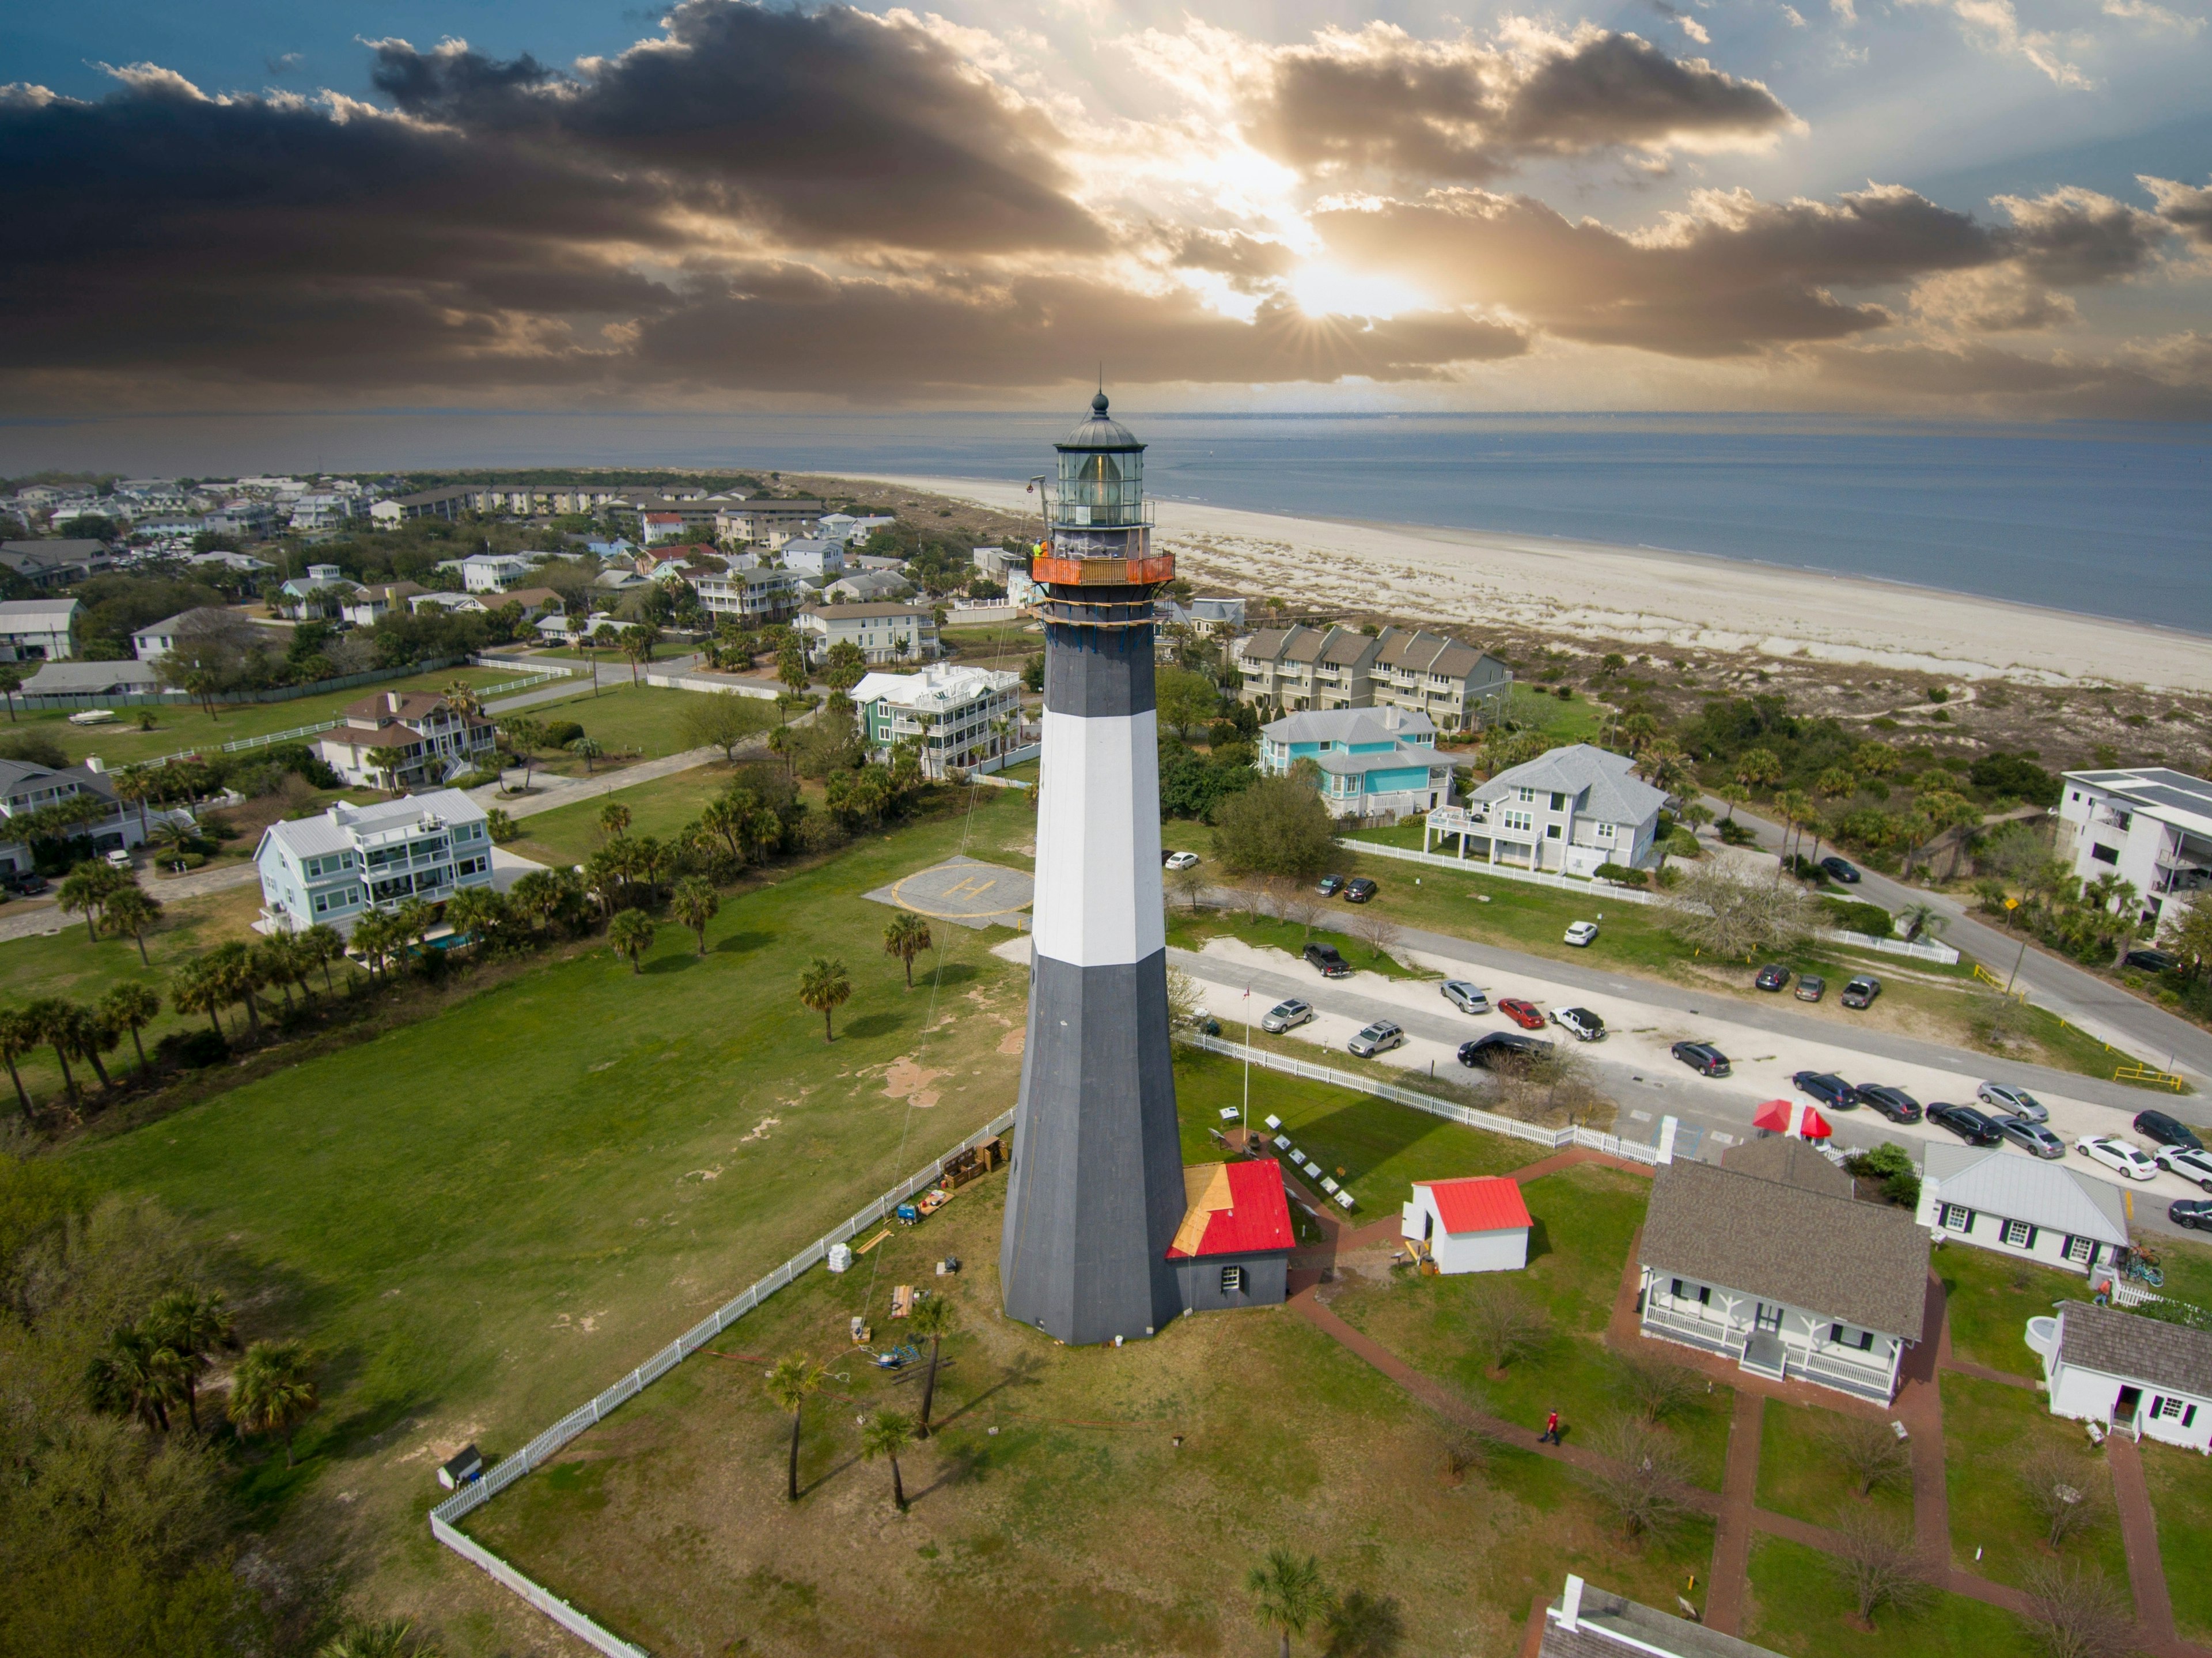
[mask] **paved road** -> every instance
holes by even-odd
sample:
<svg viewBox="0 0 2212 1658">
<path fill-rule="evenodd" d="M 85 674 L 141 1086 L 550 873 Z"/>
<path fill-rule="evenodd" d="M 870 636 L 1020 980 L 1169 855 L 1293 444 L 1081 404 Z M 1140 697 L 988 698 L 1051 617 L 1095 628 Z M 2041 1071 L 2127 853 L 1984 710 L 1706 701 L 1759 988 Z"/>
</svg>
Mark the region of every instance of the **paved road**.
<svg viewBox="0 0 2212 1658">
<path fill-rule="evenodd" d="M 1867 870 L 1857 891 L 1894 911 L 1914 902 L 1929 902 L 1946 917 L 1942 938 L 2002 977 L 2019 961 L 2016 985 L 2031 1000 L 2142 1060 L 2185 1075 L 2200 1090 L 2212 1084 L 2212 1033 L 2133 995 L 2121 987 L 2027 943 L 2022 955 L 2022 937 L 1978 919 L 1955 897 L 1914 887 Z M 1761 847 L 1778 851 L 1783 841 L 1781 828 L 1738 807 L 1735 816 L 1757 834 Z M 1726 803 L 1708 800 L 1706 805 L 1724 811 Z"/>
</svg>

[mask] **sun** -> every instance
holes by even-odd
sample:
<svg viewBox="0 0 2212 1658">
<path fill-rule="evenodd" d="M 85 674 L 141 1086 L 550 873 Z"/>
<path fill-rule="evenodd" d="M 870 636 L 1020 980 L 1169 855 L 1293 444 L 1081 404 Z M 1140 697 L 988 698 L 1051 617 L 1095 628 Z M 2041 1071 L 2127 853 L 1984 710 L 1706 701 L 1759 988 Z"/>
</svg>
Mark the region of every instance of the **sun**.
<svg viewBox="0 0 2212 1658">
<path fill-rule="evenodd" d="M 1341 316 L 1386 319 L 1410 312 L 1431 308 L 1433 302 L 1408 283 L 1386 274 L 1352 271 L 1326 261 L 1304 264 L 1290 278 L 1287 289 L 1298 306 L 1309 317 Z"/>
</svg>

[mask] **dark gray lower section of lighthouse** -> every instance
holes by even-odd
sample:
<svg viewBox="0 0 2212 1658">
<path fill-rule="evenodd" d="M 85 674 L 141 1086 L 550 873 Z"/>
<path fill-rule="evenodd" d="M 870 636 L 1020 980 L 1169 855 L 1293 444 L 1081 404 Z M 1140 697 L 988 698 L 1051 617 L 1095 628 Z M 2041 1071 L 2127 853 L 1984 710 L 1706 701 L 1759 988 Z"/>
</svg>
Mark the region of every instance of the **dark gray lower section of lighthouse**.
<svg viewBox="0 0 2212 1658">
<path fill-rule="evenodd" d="M 1182 1301 L 1172 1264 L 1165 1257 L 1187 1208 L 1174 1091 L 1164 949 L 1135 963 L 1082 968 L 1038 955 L 1034 963 L 1023 1077 L 1000 1263 L 1006 1314 L 1073 1345 L 1150 1335 L 1180 1314 Z"/>
</svg>

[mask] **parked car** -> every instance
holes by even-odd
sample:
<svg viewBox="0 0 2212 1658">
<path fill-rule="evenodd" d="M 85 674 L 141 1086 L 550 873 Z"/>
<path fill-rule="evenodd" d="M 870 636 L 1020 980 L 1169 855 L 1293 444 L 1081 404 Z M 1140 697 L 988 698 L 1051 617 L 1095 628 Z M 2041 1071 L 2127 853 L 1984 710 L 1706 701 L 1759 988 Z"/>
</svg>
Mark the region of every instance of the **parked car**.
<svg viewBox="0 0 2212 1658">
<path fill-rule="evenodd" d="M 1861 873 L 1855 866 L 1839 856 L 1832 855 L 1820 859 L 1819 867 L 1832 879 L 1844 884 L 1856 884 L 1861 881 Z"/>
<path fill-rule="evenodd" d="M 1860 1102 L 1871 1108 L 1893 1122 L 1908 1124 L 1921 1121 L 1923 1109 L 1919 1102 L 1903 1090 L 1889 1085 L 1860 1084 L 1857 1090 Z"/>
<path fill-rule="evenodd" d="M 1565 944 L 1577 947 L 1587 947 L 1598 935 L 1598 926 L 1594 922 L 1577 920 L 1569 925 L 1564 936 Z"/>
<path fill-rule="evenodd" d="M 1261 1029 L 1270 1034 L 1282 1034 L 1314 1020 L 1316 1016 L 1312 1005 L 1298 999 L 1293 998 L 1281 1001 L 1263 1016 L 1261 1023 Z"/>
<path fill-rule="evenodd" d="M 2123 968 L 2153 973 L 2166 973 L 2177 970 L 2179 965 L 2178 959 L 2168 952 L 2159 949 L 2146 947 L 2129 950 L 2122 959 Z"/>
<path fill-rule="evenodd" d="M 1504 998 L 1496 1003 L 1497 1009 L 1524 1029 L 1535 1030 L 1544 1028 L 1546 1018 L 1534 1004 L 1522 999 Z"/>
<path fill-rule="evenodd" d="M 1795 993 L 1796 999 L 1807 1003 L 1818 1003 L 1824 998 L 1826 987 L 1825 977 L 1810 974 L 1800 975 Z"/>
<path fill-rule="evenodd" d="M 1670 1050 L 1673 1057 L 1708 1078 L 1723 1078 L 1732 1074 L 1729 1059 L 1717 1048 L 1708 1043 L 1684 1041 L 1674 1042 Z"/>
<path fill-rule="evenodd" d="M 1347 1042 L 1348 1051 L 1358 1057 L 1371 1057 L 1403 1045 L 1407 1040 L 1403 1029 L 1394 1022 L 1386 1019 L 1375 1021 L 1357 1034 Z"/>
<path fill-rule="evenodd" d="M 1997 1119 L 1996 1127 L 2004 1139 L 2039 1157 L 2050 1160 L 2060 1159 L 2064 1154 L 2064 1145 L 2046 1127 L 2021 1117 L 2008 1116 Z"/>
<path fill-rule="evenodd" d="M 1847 984 L 1841 996 L 1841 1004 L 1845 1009 L 1862 1010 L 1869 1007 L 1882 992 L 1880 980 L 1870 975 L 1852 978 Z"/>
<path fill-rule="evenodd" d="M 1854 1109 L 1858 1102 L 1858 1091 L 1835 1074 L 1802 1071 L 1792 1075 L 1793 1085 L 1820 1103 L 1842 1110 Z"/>
<path fill-rule="evenodd" d="M 2155 1110 L 2145 1110 L 2132 1121 L 2135 1132 L 2160 1145 L 2199 1151 L 2203 1151 L 2203 1142 L 2193 1127 L 2166 1114 Z"/>
<path fill-rule="evenodd" d="M 2158 1169 L 2150 1156 L 2130 1144 L 2112 1136 L 2085 1135 L 2075 1141 L 2075 1151 L 2133 1180 L 2148 1181 L 2154 1177 Z"/>
<path fill-rule="evenodd" d="M 1441 985 L 1441 993 L 1446 999 L 1464 1012 L 1473 1015 L 1487 1014 L 1491 1010 L 1489 999 L 1486 992 L 1480 987 L 1464 980 L 1447 980 Z"/>
<path fill-rule="evenodd" d="M 2212 1202 L 2201 1199 L 2183 1199 L 2169 1205 L 2167 1218 L 2172 1224 L 2183 1228 L 2212 1231 Z"/>
<path fill-rule="evenodd" d="M 118 848 L 106 853 L 105 860 L 109 868 L 119 870 L 130 870 L 132 865 L 131 854 L 126 850 Z"/>
<path fill-rule="evenodd" d="M 1778 993 L 1787 987 L 1790 982 L 1793 975 L 1790 970 L 1778 964 L 1769 964 L 1759 969 L 1754 979 L 1754 987 L 1763 992 Z"/>
<path fill-rule="evenodd" d="M 1552 1044 L 1516 1032 L 1492 1032 L 1461 1045 L 1456 1054 L 1460 1063 L 1469 1067 L 1492 1068 L 1502 1062 L 1530 1060 L 1550 1050 Z"/>
<path fill-rule="evenodd" d="M 1924 1108 L 1925 1120 L 1943 1127 L 1975 1146 L 1995 1146 L 2003 1139 L 1995 1119 L 1970 1105 L 1933 1102 Z"/>
<path fill-rule="evenodd" d="M 23 871 L 9 875 L 6 883 L 9 890 L 19 896 L 27 896 L 40 895 L 47 890 L 48 884 L 45 878 L 33 871 Z"/>
<path fill-rule="evenodd" d="M 1607 1033 L 1602 1017 L 1591 1011 L 1578 1007 L 1554 1009 L 1550 1016 L 1551 1023 L 1567 1031 L 1580 1042 L 1593 1042 L 1602 1040 Z"/>
<path fill-rule="evenodd" d="M 1335 946 L 1324 943 L 1314 942 L 1305 945 L 1303 954 L 1304 960 L 1317 969 L 1325 979 L 1349 976 L 1352 970 Z"/>
<path fill-rule="evenodd" d="M 1175 851 L 1166 853 L 1164 861 L 1164 867 L 1170 870 L 1179 870 L 1196 867 L 1201 861 L 1198 854 L 1187 851 Z"/>
<path fill-rule="evenodd" d="M 1345 886 L 1345 878 L 1334 873 L 1324 875 L 1317 884 L 1316 891 L 1323 897 L 1334 897 Z"/>
<path fill-rule="evenodd" d="M 1376 882 L 1369 878 L 1357 877 L 1351 879 L 1345 886 L 1342 896 L 1347 902 L 1364 903 L 1370 902 L 1377 893 L 1379 889 Z"/>
<path fill-rule="evenodd" d="M 2040 1124 L 2048 1121 L 2048 1110 L 2027 1091 L 2016 1086 L 1985 1081 L 1977 1090 L 1977 1099 L 1992 1107 L 1997 1114 L 2018 1117 L 2030 1122 Z"/>
<path fill-rule="evenodd" d="M 2153 1154 L 2153 1160 L 2157 1166 L 2184 1179 L 2197 1182 L 2208 1192 L 2212 1192 L 2212 1154 L 2203 1150 L 2163 1145 Z"/>
</svg>

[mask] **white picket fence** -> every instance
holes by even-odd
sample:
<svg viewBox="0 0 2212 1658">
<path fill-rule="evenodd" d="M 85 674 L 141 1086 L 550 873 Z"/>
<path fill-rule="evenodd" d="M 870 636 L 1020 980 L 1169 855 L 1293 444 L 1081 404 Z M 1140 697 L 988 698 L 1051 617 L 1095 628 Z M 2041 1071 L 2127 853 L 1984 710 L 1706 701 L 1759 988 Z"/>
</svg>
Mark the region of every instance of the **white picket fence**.
<svg viewBox="0 0 2212 1658">
<path fill-rule="evenodd" d="M 1431 866 L 1587 894 L 1595 898 L 1650 906 L 1667 902 L 1662 895 L 1593 878 L 1589 878 L 1414 850 L 1354 837 L 1345 837 L 1341 843 L 1363 852 Z M 1959 950 L 1946 944 L 1878 937 L 1845 930 L 1822 928 L 1815 935 L 1822 940 L 1862 950 L 1950 965 L 1960 960 Z"/>
<path fill-rule="evenodd" d="M 898 1205 L 938 1181 L 945 1162 L 1009 1130 L 1015 1118 L 1010 1109 L 933 1160 L 736 1297 L 598 1394 L 561 1418 L 432 1509 L 430 1517 L 433 1537 L 611 1658 L 647 1658 L 643 1649 L 618 1637 L 458 1530 L 454 1523 L 544 1463 L 590 1427 L 696 1352 L 774 1294 L 826 1259 L 830 1248 L 890 1217 Z"/>
<path fill-rule="evenodd" d="M 1627 1160 L 1656 1165 L 1660 1155 L 1656 1145 L 1583 1127 L 1550 1128 L 1466 1106 L 1357 1073 L 1349 1073 L 1284 1054 L 1194 1032 L 1179 1033 L 1180 1038 L 1203 1050 L 1272 1071 L 1368 1094 L 1468 1127 L 1558 1150 L 1581 1146 Z"/>
</svg>

